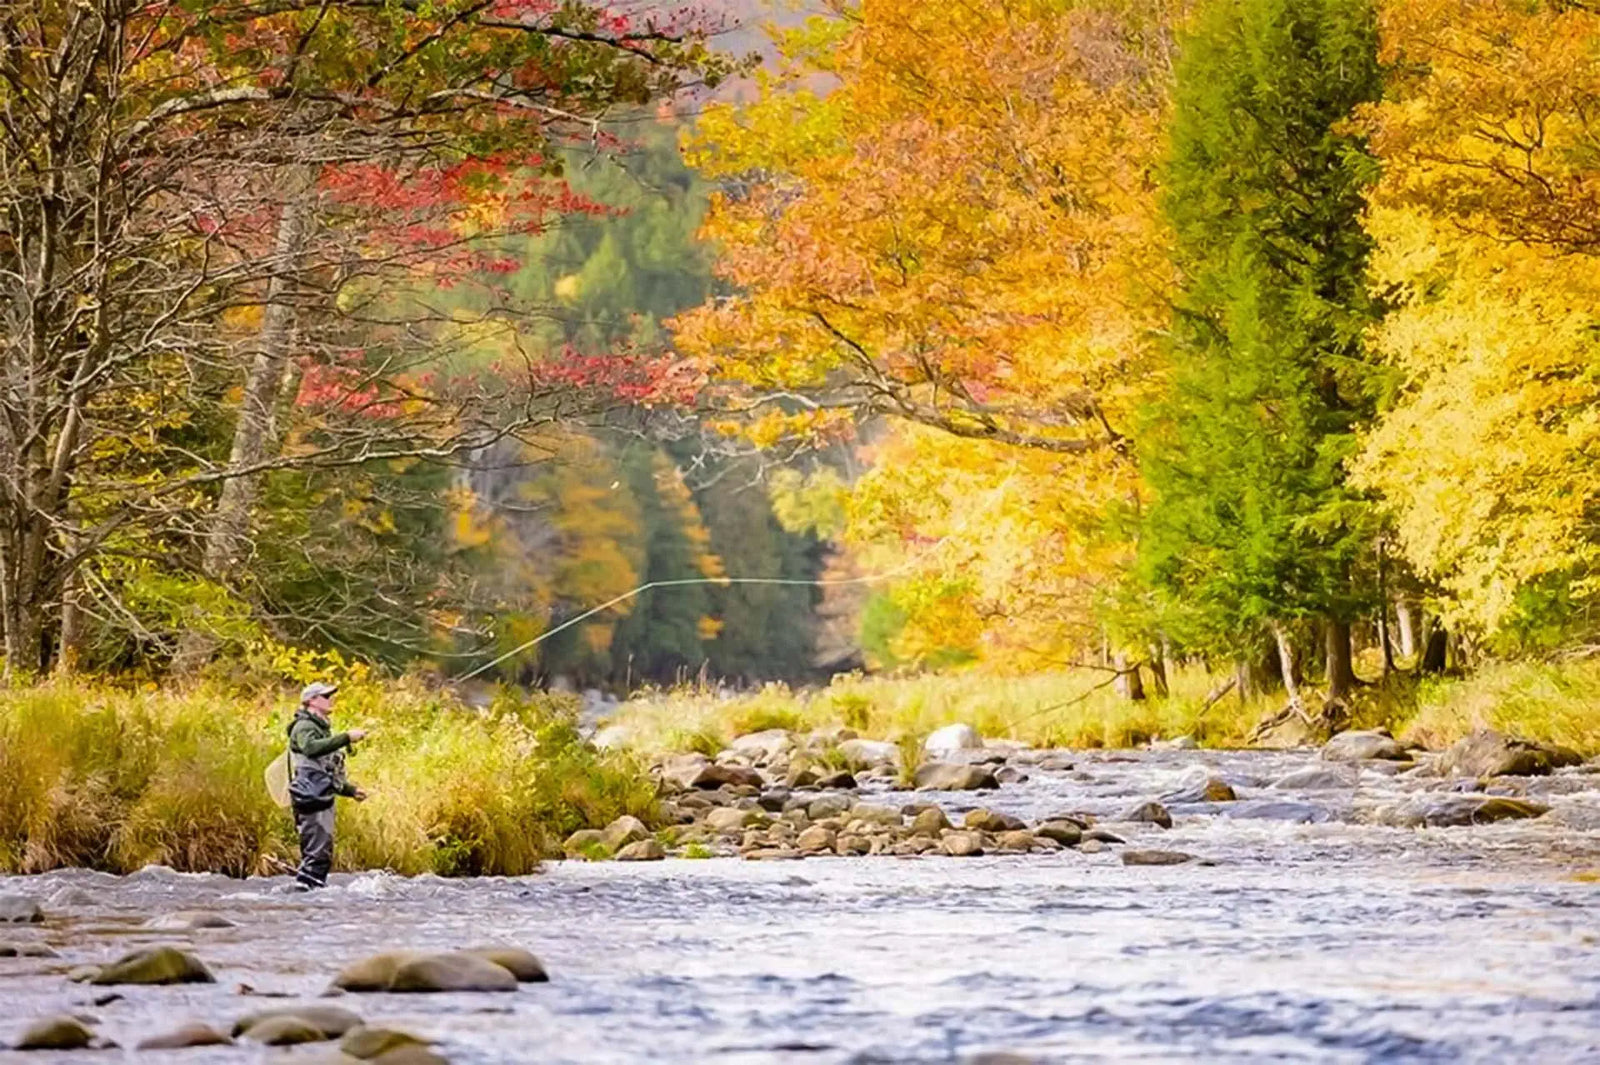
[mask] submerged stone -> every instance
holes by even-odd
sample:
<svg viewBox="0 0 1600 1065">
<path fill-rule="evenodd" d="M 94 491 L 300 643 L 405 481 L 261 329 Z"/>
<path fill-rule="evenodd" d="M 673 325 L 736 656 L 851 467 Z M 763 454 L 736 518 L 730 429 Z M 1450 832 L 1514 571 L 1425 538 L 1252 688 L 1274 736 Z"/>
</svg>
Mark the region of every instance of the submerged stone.
<svg viewBox="0 0 1600 1065">
<path fill-rule="evenodd" d="M 23 1032 L 13 1048 L 19 1050 L 65 1050 L 80 1049 L 90 1046 L 94 1039 L 94 1033 L 77 1018 L 65 1014 L 46 1017 L 32 1023 Z"/>
<path fill-rule="evenodd" d="M 89 982 L 96 985 L 206 983 L 214 983 L 215 979 L 205 965 L 194 955 L 170 946 L 161 946 L 131 952 L 114 962 L 101 968 Z"/>
</svg>

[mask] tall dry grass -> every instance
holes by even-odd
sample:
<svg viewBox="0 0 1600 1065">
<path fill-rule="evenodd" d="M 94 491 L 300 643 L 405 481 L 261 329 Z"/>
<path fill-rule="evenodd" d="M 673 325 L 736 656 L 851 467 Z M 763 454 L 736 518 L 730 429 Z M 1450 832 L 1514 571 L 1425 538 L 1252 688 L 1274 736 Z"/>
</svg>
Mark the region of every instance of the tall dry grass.
<svg viewBox="0 0 1600 1065">
<path fill-rule="evenodd" d="M 1009 678 L 973 672 L 902 677 L 840 676 L 824 689 L 798 692 L 778 684 L 732 698 L 704 688 L 646 692 L 623 706 L 615 720 L 625 728 L 631 745 L 642 751 L 699 750 L 714 753 L 736 736 L 768 728 L 803 730 L 842 725 L 868 737 L 897 741 L 916 740 L 938 727 L 958 722 L 972 725 L 986 738 L 1018 740 L 1039 747 L 1100 748 L 1133 747 L 1185 735 L 1208 747 L 1244 746 L 1255 724 L 1283 707 L 1282 692 L 1243 700 L 1233 693 L 1205 705 L 1219 679 L 1196 668 L 1173 671 L 1169 695 L 1132 703 L 1115 692 L 1102 676 L 1082 671 Z M 1355 698 L 1353 727 L 1388 727 L 1398 735 L 1431 747 L 1442 747 L 1479 727 L 1494 727 L 1525 738 L 1561 743 L 1589 754 L 1600 753 L 1600 662 L 1490 664 L 1470 677 L 1416 682 L 1408 673 L 1362 687 Z"/>
<path fill-rule="evenodd" d="M 25 873 L 78 865 L 123 873 L 149 863 L 242 875 L 263 869 L 269 858 L 293 861 L 296 849 L 290 815 L 272 804 L 263 785 L 262 770 L 282 750 L 295 699 L 278 691 L 248 693 L 214 684 L 183 691 L 130 690 L 88 683 L 55 683 L 0 692 L 0 870 Z M 407 873 L 518 875 L 530 871 L 575 828 L 604 824 L 619 814 L 652 815 L 655 791 L 642 767 L 625 754 L 600 754 L 579 740 L 570 701 L 504 696 L 486 710 L 467 708 L 414 682 L 347 682 L 335 708 L 335 728 L 365 726 L 373 734 L 349 760 L 350 776 L 372 793 L 364 805 L 341 801 L 336 859 L 339 868 L 385 868 Z"/>
</svg>

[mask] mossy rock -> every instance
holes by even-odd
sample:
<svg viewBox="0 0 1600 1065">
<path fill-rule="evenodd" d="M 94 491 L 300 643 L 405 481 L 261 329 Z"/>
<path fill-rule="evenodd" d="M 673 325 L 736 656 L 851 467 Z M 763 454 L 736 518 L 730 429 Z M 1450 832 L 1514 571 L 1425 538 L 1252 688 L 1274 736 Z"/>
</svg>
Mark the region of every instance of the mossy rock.
<svg viewBox="0 0 1600 1065">
<path fill-rule="evenodd" d="M 163 946 L 134 951 L 101 969 L 89 982 L 95 985 L 146 984 L 215 983 L 215 978 L 201 961 L 191 954 L 173 947 Z"/>
<path fill-rule="evenodd" d="M 517 948 L 492 946 L 471 948 L 463 952 L 479 957 L 509 970 L 520 983 L 548 982 L 549 977 L 540 960 L 530 952 Z"/>
<path fill-rule="evenodd" d="M 94 1033 L 78 1019 L 68 1015 L 54 1015 L 35 1021 L 23 1033 L 15 1045 L 16 1050 L 70 1050 L 88 1047 L 94 1039 Z"/>
<path fill-rule="evenodd" d="M 291 1012 L 263 1019 L 243 1031 L 243 1039 L 268 1046 L 287 1046 L 326 1041 L 332 1038 L 314 1023 Z"/>
<path fill-rule="evenodd" d="M 298 1006 L 276 1008 L 248 1014 L 235 1022 L 231 1033 L 237 1038 L 255 1026 L 275 1018 L 290 1017 L 303 1022 L 321 1031 L 326 1039 L 338 1038 L 364 1023 L 361 1017 L 352 1011 L 335 1006 L 310 1004 Z"/>
<path fill-rule="evenodd" d="M 405 963 L 424 956 L 420 951 L 394 951 L 372 955 L 348 966 L 338 973 L 332 983 L 333 987 L 352 992 L 379 992 L 388 990 L 396 971 Z"/>
<path fill-rule="evenodd" d="M 395 971 L 387 990 L 397 993 L 456 992 L 503 992 L 516 990 L 519 982 L 510 970 L 476 955 L 464 953 L 422 955 L 404 962 Z"/>
<path fill-rule="evenodd" d="M 413 1034 L 400 1030 L 381 1027 L 363 1027 L 352 1028 L 341 1040 L 340 1049 L 345 1055 L 364 1060 L 371 1060 L 390 1054 L 403 1047 L 427 1047 L 427 1041 Z"/>
</svg>

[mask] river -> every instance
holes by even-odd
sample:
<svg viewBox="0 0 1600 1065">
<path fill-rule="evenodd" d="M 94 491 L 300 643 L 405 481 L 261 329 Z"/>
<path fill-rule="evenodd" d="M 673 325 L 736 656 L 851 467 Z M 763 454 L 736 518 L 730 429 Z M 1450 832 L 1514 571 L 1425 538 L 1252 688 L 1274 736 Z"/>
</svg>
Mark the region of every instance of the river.
<svg viewBox="0 0 1600 1065">
<path fill-rule="evenodd" d="M 1316 761 L 1314 752 L 1077 752 L 1073 770 L 1028 769 L 1031 778 L 993 793 L 937 795 L 952 815 L 979 803 L 1030 819 L 1068 809 L 1112 817 L 1131 802 L 1163 793 L 1201 763 L 1234 785 L 1241 802 L 1173 807 L 1175 827 L 1113 824 L 1133 844 L 1183 850 L 1211 863 L 1132 868 L 1108 851 L 955 858 L 810 858 L 803 861 L 683 860 L 643 863 L 556 862 L 536 877 L 452 881 L 364 872 L 310 897 L 284 894 L 282 878 L 241 881 L 153 869 L 121 878 L 81 870 L 0 879 L 0 894 L 27 894 L 45 905 L 45 925 L 0 927 L 0 940 L 47 942 L 61 957 L 0 959 L 0 1039 L 46 1012 L 87 1011 L 123 1046 L 192 1018 L 222 1027 L 275 996 L 315 997 L 344 962 L 383 948 L 455 948 L 496 941 L 526 947 L 544 959 L 552 981 L 500 995 L 345 996 L 340 1004 L 437 1040 L 439 1052 L 459 1065 L 519 1062 L 913 1063 L 1134 1062 L 1600 1062 L 1600 766 L 1513 784 L 1553 809 L 1541 818 L 1467 827 L 1408 829 L 1364 823 L 1373 804 L 1444 788 L 1367 769 L 1347 788 L 1292 792 L 1264 785 Z M 68 982 L 66 970 L 156 941 L 187 945 L 215 971 L 218 984 L 120 988 L 121 999 L 96 1007 L 99 989 Z M 3 1062 L 153 1060 L 210 1063 L 310 1060 L 313 1050 L 280 1051 L 251 1046 L 159 1051 L 0 1052 Z M 139 929 L 148 917 L 194 908 L 225 914 L 237 927 L 171 935 Z M 872 801 L 909 801 L 909 795 L 878 791 Z"/>
</svg>

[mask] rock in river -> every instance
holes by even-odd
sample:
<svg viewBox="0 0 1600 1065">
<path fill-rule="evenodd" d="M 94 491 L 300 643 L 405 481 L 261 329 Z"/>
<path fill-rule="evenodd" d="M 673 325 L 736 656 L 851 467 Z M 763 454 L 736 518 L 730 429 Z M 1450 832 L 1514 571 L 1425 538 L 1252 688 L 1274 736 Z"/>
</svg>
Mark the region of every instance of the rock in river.
<svg viewBox="0 0 1600 1065">
<path fill-rule="evenodd" d="M 1351 730 L 1334 735 L 1322 748 L 1322 758 L 1327 761 L 1344 762 L 1363 761 L 1377 759 L 1397 761 L 1409 760 L 1409 754 L 1384 730 Z"/>
<path fill-rule="evenodd" d="M 35 1021 L 26 1028 L 13 1047 L 18 1050 L 68 1050 L 88 1047 L 94 1039 L 94 1033 L 78 1019 L 67 1015 L 55 1015 Z"/>
<path fill-rule="evenodd" d="M 1395 803 L 1380 805 L 1371 810 L 1366 819 L 1371 823 L 1401 827 L 1454 827 L 1492 823 L 1498 820 L 1536 818 L 1548 812 L 1549 806 L 1526 800 L 1477 794 L 1429 794 Z"/>
<path fill-rule="evenodd" d="M 963 825 L 968 829 L 996 833 L 1026 828 L 1025 823 L 1013 816 L 985 808 L 979 808 L 966 813 Z"/>
<path fill-rule="evenodd" d="M 397 951 L 370 956 L 342 970 L 333 981 L 334 987 L 353 992 L 387 991 L 401 993 L 458 991 L 490 992 L 515 991 L 518 981 L 511 971 L 480 956 L 468 952 L 428 953 Z"/>
<path fill-rule="evenodd" d="M 326 1039 L 333 1039 L 362 1024 L 362 1018 L 352 1011 L 336 1006 L 321 1004 L 290 1006 L 254 1012 L 236 1020 L 231 1033 L 236 1037 L 243 1035 L 261 1023 L 279 1018 L 290 1017 L 318 1031 Z"/>
<path fill-rule="evenodd" d="M 206 929 L 224 929 L 237 927 L 237 923 L 222 915 L 206 911 L 196 911 L 190 910 L 161 915 L 150 919 L 143 926 L 146 930 L 172 932 L 185 932 Z"/>
<path fill-rule="evenodd" d="M 1154 849 L 1128 849 L 1121 852 L 1121 860 L 1125 866 L 1151 866 L 1183 864 L 1195 860 L 1194 856 L 1184 852 Z"/>
<path fill-rule="evenodd" d="M 1445 751 L 1435 764 L 1435 770 L 1442 775 L 1482 778 L 1498 776 L 1526 776 L 1547 775 L 1555 768 L 1581 764 L 1582 756 L 1568 748 L 1515 738 L 1494 730 L 1481 729 L 1462 739 Z"/>
<path fill-rule="evenodd" d="M 0 923 L 42 923 L 44 916 L 37 902 L 29 897 L 17 895 L 0 895 Z"/>
<path fill-rule="evenodd" d="M 265 1018 L 246 1028 L 242 1034 L 242 1038 L 266 1046 L 293 1046 L 329 1040 L 333 1037 L 308 1020 L 294 1013 L 286 1013 Z"/>
<path fill-rule="evenodd" d="M 1164 828 L 1170 829 L 1173 823 L 1170 813 L 1160 802 L 1150 801 L 1141 804 L 1124 814 L 1122 820 L 1130 822 L 1152 823 Z"/>
<path fill-rule="evenodd" d="M 917 790 L 943 790 L 948 791 L 965 790 L 995 789 L 1000 787 L 1000 783 L 993 769 L 988 766 L 931 762 L 918 767 L 913 776 Z"/>
<path fill-rule="evenodd" d="M 162 1049 L 175 1049 L 202 1046 L 231 1045 L 234 1040 L 202 1023 L 190 1022 L 170 1031 L 146 1038 L 138 1042 L 135 1048 L 139 1050 Z"/>
<path fill-rule="evenodd" d="M 88 982 L 97 985 L 205 983 L 214 983 L 215 979 L 205 965 L 192 954 L 169 946 L 161 946 L 134 951 L 100 969 Z"/>
</svg>

